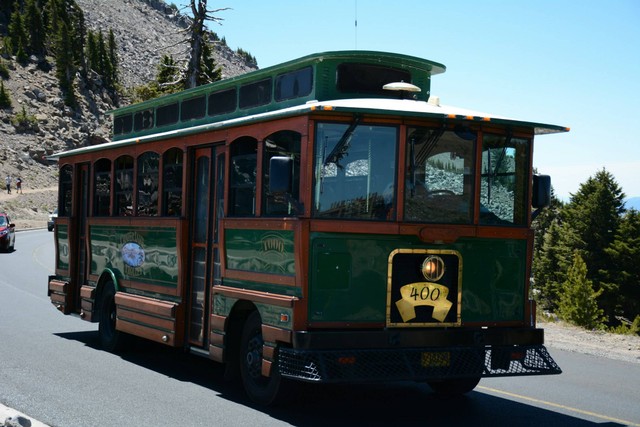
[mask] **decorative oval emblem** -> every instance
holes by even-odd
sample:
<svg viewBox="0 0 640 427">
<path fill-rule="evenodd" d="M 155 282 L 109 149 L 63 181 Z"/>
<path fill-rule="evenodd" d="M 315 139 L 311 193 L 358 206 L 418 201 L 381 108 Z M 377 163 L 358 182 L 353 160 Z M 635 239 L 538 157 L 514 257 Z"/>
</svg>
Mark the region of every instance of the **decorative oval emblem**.
<svg viewBox="0 0 640 427">
<path fill-rule="evenodd" d="M 140 267 L 144 263 L 145 259 L 145 254 L 144 250 L 138 243 L 134 242 L 126 242 L 121 249 L 121 253 L 123 261 L 127 266 L 135 268 Z"/>
</svg>

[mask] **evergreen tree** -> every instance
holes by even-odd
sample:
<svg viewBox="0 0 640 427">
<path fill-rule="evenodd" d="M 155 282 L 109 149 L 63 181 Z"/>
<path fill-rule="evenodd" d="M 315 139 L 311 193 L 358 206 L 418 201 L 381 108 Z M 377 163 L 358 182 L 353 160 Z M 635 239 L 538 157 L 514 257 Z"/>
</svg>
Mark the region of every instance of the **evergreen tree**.
<svg viewBox="0 0 640 427">
<path fill-rule="evenodd" d="M 568 270 L 567 279 L 564 284 L 560 297 L 558 309 L 559 315 L 564 319 L 576 325 L 590 329 L 601 328 L 603 325 L 603 310 L 598 307 L 597 299 L 602 293 L 602 289 L 596 292 L 593 287 L 592 281 L 587 278 L 587 266 L 578 253 L 574 253 L 573 264 Z"/>
<path fill-rule="evenodd" d="M 109 81 L 109 88 L 114 89 L 119 80 L 118 70 L 119 62 L 117 54 L 117 46 L 114 33 L 111 28 L 109 32 L 108 43 L 108 63 L 109 61 L 111 71 L 108 79 Z"/>
<path fill-rule="evenodd" d="M 99 66 L 100 60 L 96 34 L 92 31 L 88 31 L 86 42 L 86 48 L 87 68 L 99 74 Z"/>
<path fill-rule="evenodd" d="M 603 169 L 580 186 L 578 191 L 562 211 L 562 244 L 578 251 L 588 267 L 587 276 L 593 282 L 595 289 L 602 290 L 601 306 L 610 320 L 614 317 L 618 296 L 618 286 L 604 279 L 608 276 L 607 271 L 612 266 L 605 250 L 611 245 L 618 230 L 621 215 L 625 212 L 623 201 L 624 194 L 611 174 Z"/>
<path fill-rule="evenodd" d="M 26 13 L 25 22 L 29 37 L 29 42 L 28 46 L 30 54 L 43 55 L 45 50 L 45 29 L 41 10 L 38 5 L 37 0 L 27 0 L 26 7 Z"/>
<path fill-rule="evenodd" d="M 629 319 L 633 319 L 640 315 L 640 213 L 635 210 L 631 210 L 623 217 L 613 243 L 605 250 L 612 267 L 605 273 L 605 288 L 613 288 L 614 284 L 619 289 L 616 309 L 617 308 L 619 314 Z"/>
<path fill-rule="evenodd" d="M 201 70 L 198 74 L 197 81 L 197 85 L 201 85 L 217 81 L 221 79 L 222 73 L 221 69 L 217 67 L 217 65 L 213 56 L 213 51 L 211 43 L 207 42 L 205 37 L 202 48 Z"/>
<path fill-rule="evenodd" d="M 9 108 L 12 106 L 12 102 L 8 92 L 6 89 L 2 80 L 0 80 L 0 108 Z"/>
<path fill-rule="evenodd" d="M 28 41 L 22 12 L 17 2 L 14 5 L 14 10 L 11 16 L 11 21 L 9 25 L 9 39 L 12 53 L 16 56 L 17 62 L 25 64 L 28 60 L 28 52 L 27 54 Z"/>
<path fill-rule="evenodd" d="M 56 73 L 61 91 L 65 94 L 65 105 L 75 108 L 76 102 L 73 84 L 75 75 L 75 68 L 73 59 L 72 44 L 69 36 L 69 32 L 67 26 L 64 22 L 60 22 L 58 27 L 59 31 L 56 41 Z"/>
</svg>

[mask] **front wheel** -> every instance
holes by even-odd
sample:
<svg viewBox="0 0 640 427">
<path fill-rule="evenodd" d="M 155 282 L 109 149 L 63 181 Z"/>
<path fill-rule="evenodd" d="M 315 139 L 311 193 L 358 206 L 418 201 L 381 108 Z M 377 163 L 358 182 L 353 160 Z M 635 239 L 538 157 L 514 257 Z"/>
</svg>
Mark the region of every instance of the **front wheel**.
<svg viewBox="0 0 640 427">
<path fill-rule="evenodd" d="M 115 292 L 115 286 L 111 280 L 105 284 L 100 296 L 99 309 L 99 336 L 101 347 L 110 352 L 116 352 L 121 348 L 123 341 L 123 337 L 121 332 L 116 330 L 116 315 Z"/>
<path fill-rule="evenodd" d="M 248 396 L 254 401 L 262 405 L 269 405 L 275 401 L 280 389 L 281 381 L 281 377 L 277 367 L 273 367 L 270 378 L 262 375 L 262 362 L 263 340 L 261 326 L 261 319 L 258 311 L 254 311 L 249 316 L 245 322 L 241 338 L 240 351 L 240 372 L 243 385 Z"/>
</svg>

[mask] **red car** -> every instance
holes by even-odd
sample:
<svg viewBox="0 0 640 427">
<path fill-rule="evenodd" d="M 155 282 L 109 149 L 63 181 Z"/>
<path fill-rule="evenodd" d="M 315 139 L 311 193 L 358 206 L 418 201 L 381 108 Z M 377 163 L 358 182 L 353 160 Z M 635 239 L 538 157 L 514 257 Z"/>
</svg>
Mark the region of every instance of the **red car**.
<svg viewBox="0 0 640 427">
<path fill-rule="evenodd" d="M 0 249 L 7 252 L 14 250 L 15 240 L 15 224 L 11 223 L 9 216 L 5 213 L 0 213 Z"/>
</svg>

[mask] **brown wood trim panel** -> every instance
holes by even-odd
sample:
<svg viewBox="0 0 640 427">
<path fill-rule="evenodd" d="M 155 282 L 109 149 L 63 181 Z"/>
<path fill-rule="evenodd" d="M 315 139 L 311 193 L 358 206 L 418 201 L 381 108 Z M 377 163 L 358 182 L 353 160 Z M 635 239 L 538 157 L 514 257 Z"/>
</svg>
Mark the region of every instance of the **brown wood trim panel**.
<svg viewBox="0 0 640 427">
<path fill-rule="evenodd" d="M 261 273 L 242 270 L 235 270 L 227 268 L 224 273 L 224 277 L 227 278 L 241 280 L 245 280 L 264 283 L 292 286 L 296 286 L 295 276 L 290 276 L 267 273 Z"/>
<path fill-rule="evenodd" d="M 175 318 L 175 312 L 177 303 L 164 301 L 141 296 L 134 295 L 121 292 L 117 292 L 115 296 L 115 302 L 117 306 L 131 309 L 163 317 Z"/>
<path fill-rule="evenodd" d="M 68 281 L 64 281 L 56 279 L 51 279 L 48 284 L 48 293 L 52 304 L 60 311 L 64 314 L 70 314 L 72 309 L 72 300 L 71 285 Z"/>
<path fill-rule="evenodd" d="M 178 346 L 182 344 L 176 341 L 176 336 L 175 332 L 162 331 L 145 326 L 133 323 L 123 319 L 118 318 L 116 321 L 116 325 L 117 329 L 123 332 L 138 336 L 153 341 L 171 346 Z"/>
<path fill-rule="evenodd" d="M 212 330 L 221 331 L 225 331 L 226 327 L 227 317 L 214 314 L 211 314 L 210 319 L 210 329 Z"/>
<path fill-rule="evenodd" d="M 181 346 L 183 339 L 183 328 L 177 318 L 178 304 L 174 302 L 163 301 L 147 297 L 116 292 L 115 298 L 116 308 L 116 329 L 171 346 Z"/>
<path fill-rule="evenodd" d="M 262 327 L 262 332 L 264 341 L 271 342 L 277 342 L 292 343 L 292 333 L 291 331 L 263 324 Z"/>
</svg>

